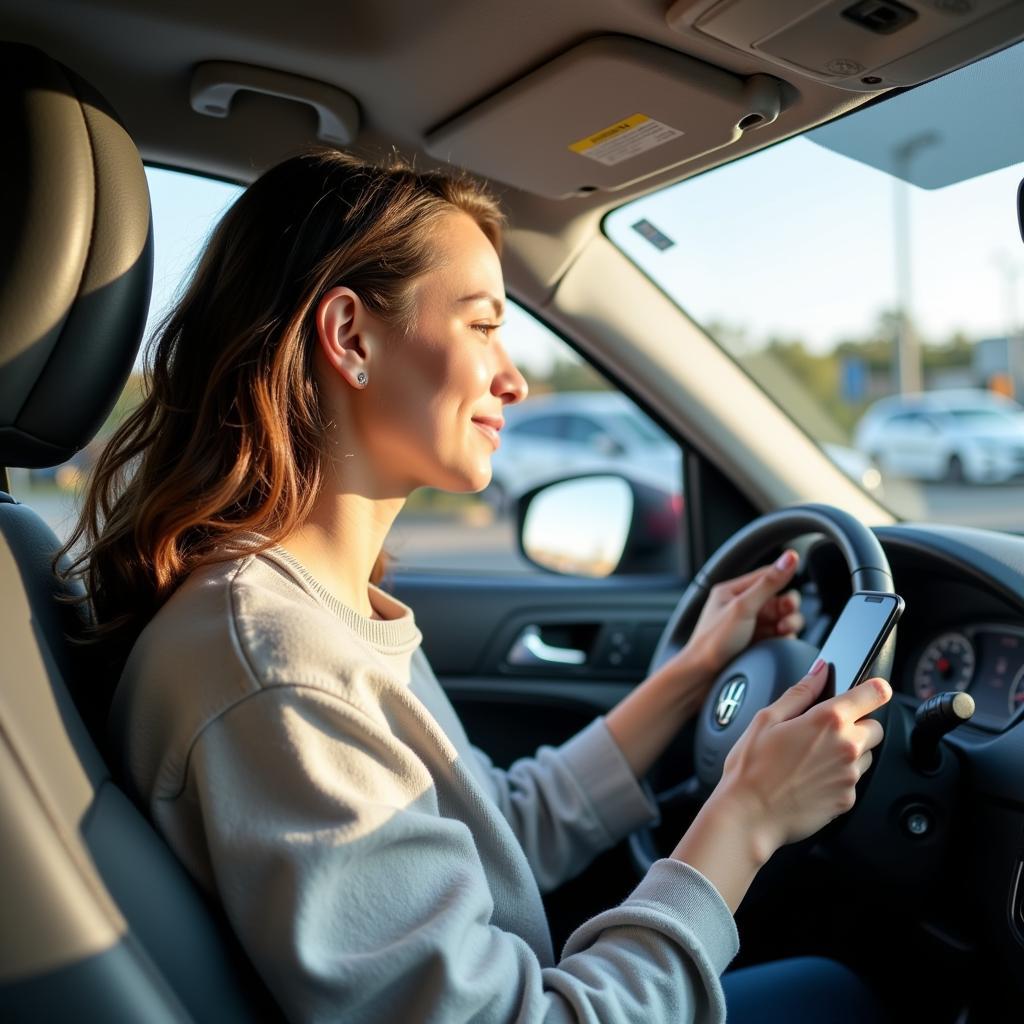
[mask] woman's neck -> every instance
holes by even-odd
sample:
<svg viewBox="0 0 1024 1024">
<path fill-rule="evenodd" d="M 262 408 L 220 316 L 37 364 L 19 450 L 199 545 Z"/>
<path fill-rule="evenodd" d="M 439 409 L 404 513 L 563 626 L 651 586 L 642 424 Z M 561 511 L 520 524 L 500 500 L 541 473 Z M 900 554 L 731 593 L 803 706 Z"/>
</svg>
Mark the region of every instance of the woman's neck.
<svg viewBox="0 0 1024 1024">
<path fill-rule="evenodd" d="M 374 609 L 370 599 L 369 584 L 371 574 L 387 534 L 405 502 L 404 498 L 370 499 L 358 494 L 347 493 L 326 496 L 320 499 L 303 525 L 278 543 L 291 554 L 325 587 L 341 602 L 368 618 L 383 618 Z"/>
</svg>

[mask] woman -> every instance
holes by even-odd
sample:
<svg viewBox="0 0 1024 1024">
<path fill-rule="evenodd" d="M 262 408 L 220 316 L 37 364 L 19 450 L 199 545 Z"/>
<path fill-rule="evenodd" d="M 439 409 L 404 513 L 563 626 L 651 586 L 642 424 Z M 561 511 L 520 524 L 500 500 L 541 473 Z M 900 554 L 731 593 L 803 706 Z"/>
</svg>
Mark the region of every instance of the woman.
<svg viewBox="0 0 1024 1024">
<path fill-rule="evenodd" d="M 812 708 L 826 677 L 821 664 L 758 717 L 727 760 L 724 779 L 670 857 L 658 862 L 625 902 L 580 926 L 559 958 L 552 948 L 540 898 L 656 812 L 639 780 L 702 701 L 717 670 L 755 638 L 794 633 L 801 625 L 796 594 L 782 592 L 796 571 L 796 553 L 715 589 L 687 646 L 618 706 L 558 749 L 547 748 L 503 773 L 473 749 L 423 655 L 411 611 L 380 588 L 385 536 L 409 494 L 422 485 L 465 493 L 486 487 L 505 405 L 524 400 L 528 387 L 499 340 L 504 292 L 499 255 L 501 215 L 493 199 L 471 182 L 394 166 L 380 169 L 325 150 L 285 161 L 244 192 L 215 231 L 186 293 L 162 327 L 152 357 L 150 394 L 112 439 L 94 474 L 76 541 L 88 542 L 79 563 L 96 613 L 96 638 L 123 667 L 109 720 L 126 777 L 175 851 L 202 886 L 219 897 L 245 948 L 290 1018 L 309 1021 L 721 1020 L 725 1010 L 719 976 L 737 951 L 733 912 L 760 866 L 782 844 L 807 836 L 848 807 L 882 729 L 866 716 L 890 697 L 879 679 Z M 737 999 L 765 991 L 737 974 Z M 821 964 L 799 976 L 836 983 Z"/>
</svg>

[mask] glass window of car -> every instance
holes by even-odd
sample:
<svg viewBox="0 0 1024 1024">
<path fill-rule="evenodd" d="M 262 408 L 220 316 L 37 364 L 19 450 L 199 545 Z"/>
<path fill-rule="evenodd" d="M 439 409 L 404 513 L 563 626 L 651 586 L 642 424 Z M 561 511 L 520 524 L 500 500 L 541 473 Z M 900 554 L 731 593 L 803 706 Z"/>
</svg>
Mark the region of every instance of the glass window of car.
<svg viewBox="0 0 1024 1024">
<path fill-rule="evenodd" d="M 1024 116 L 1024 42 L 926 84 L 882 100 L 792 139 L 623 205 L 605 219 L 606 235 L 712 337 L 850 474 L 874 486 L 875 496 L 904 516 L 1024 532 L 1024 408 L 1024 252 L 1017 220 L 1017 191 L 1024 173 L 1024 133 L 1005 130 Z M 885 420 L 872 416 L 871 447 L 858 449 L 858 426 L 878 401 L 894 394 L 915 398 L 921 391 L 934 397 L 944 426 L 914 464 L 888 459 Z M 1001 398 L 1012 412 L 997 436 L 994 417 L 973 410 Z M 671 244 L 651 244 L 651 225 Z M 878 455 L 880 472 L 859 472 Z M 973 439 L 988 430 L 984 445 Z"/>
<path fill-rule="evenodd" d="M 565 438 L 567 429 L 567 418 L 562 416 L 535 416 L 526 418 L 519 422 L 512 421 L 505 429 L 510 434 L 522 435 L 553 440 Z"/>
<path fill-rule="evenodd" d="M 983 428 L 988 427 L 1001 428 L 1014 423 L 1014 415 L 997 410 L 977 409 L 950 409 L 947 414 L 953 419 L 958 426 Z"/>
<path fill-rule="evenodd" d="M 479 494 L 452 494 L 423 488 L 413 493 L 390 533 L 387 547 L 398 570 L 482 572 L 540 572 L 520 556 L 511 509 L 523 486 L 536 483 L 539 478 L 615 468 L 596 451 L 585 466 L 565 454 L 566 447 L 541 443 L 519 453 L 518 461 L 505 467 L 501 485 Z M 146 169 L 152 200 L 154 239 L 154 285 L 145 341 L 171 305 L 216 221 L 241 192 L 240 186 L 205 177 L 152 167 Z M 516 304 L 510 302 L 502 335 L 506 347 L 528 380 L 531 398 L 515 411 L 528 410 L 532 401 L 559 402 L 563 393 L 585 403 L 595 396 L 602 405 L 611 391 L 608 382 L 547 327 Z M 14 494 L 37 510 L 63 540 L 71 531 L 88 471 L 114 428 L 141 398 L 143 385 L 141 357 L 114 409 L 89 446 L 55 469 L 10 471 Z M 565 435 L 568 413 L 553 412 L 526 417 L 518 424 L 510 413 L 506 443 L 514 431 L 545 443 Z M 681 497 L 682 457 L 678 446 L 672 447 L 673 465 L 659 468 L 673 510 Z M 667 438 L 633 403 L 619 395 L 634 431 L 648 439 Z M 676 570 L 674 561 L 663 569 Z"/>
<path fill-rule="evenodd" d="M 927 429 L 935 430 L 935 424 L 933 419 L 924 413 L 916 411 L 897 413 L 890 417 L 889 422 L 889 426 L 898 428 Z"/>
<path fill-rule="evenodd" d="M 514 513 L 518 497 L 543 483 L 582 473 L 609 472 L 630 476 L 641 483 L 653 483 L 665 496 L 665 505 L 678 525 L 680 543 L 674 550 L 667 546 L 664 564 L 653 566 L 651 571 L 677 573 L 683 533 L 682 449 L 630 399 L 619 393 L 556 334 L 519 304 L 509 301 L 502 341 L 529 383 L 529 396 L 521 405 L 508 407 L 501 445 L 492 459 L 493 484 L 480 494 L 452 494 L 424 488 L 412 495 L 397 520 L 385 545 L 399 571 L 457 571 L 461 573 L 541 573 L 520 555 Z M 636 444 L 630 457 L 624 458 L 620 442 L 601 445 L 595 438 L 609 436 L 609 425 L 625 421 Z M 588 508 L 591 517 L 612 516 L 612 509 Z"/>
<path fill-rule="evenodd" d="M 566 435 L 567 439 L 577 443 L 593 445 L 599 443 L 599 439 L 605 438 L 610 443 L 615 443 L 603 427 L 589 418 L 577 415 L 567 417 L 566 423 L 567 428 Z"/>
</svg>

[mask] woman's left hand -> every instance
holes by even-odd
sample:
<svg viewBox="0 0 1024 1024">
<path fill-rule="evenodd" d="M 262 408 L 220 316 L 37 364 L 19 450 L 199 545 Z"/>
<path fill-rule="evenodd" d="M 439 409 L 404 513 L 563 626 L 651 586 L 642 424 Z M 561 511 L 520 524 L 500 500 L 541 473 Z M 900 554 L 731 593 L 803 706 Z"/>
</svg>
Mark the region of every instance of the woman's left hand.
<svg viewBox="0 0 1024 1024">
<path fill-rule="evenodd" d="M 805 622 L 799 611 L 800 597 L 796 590 L 783 591 L 795 574 L 799 560 L 795 551 L 788 550 L 774 564 L 713 586 L 688 643 L 638 687 L 634 688 L 604 719 L 607 726 L 637 778 L 641 778 L 664 751 L 685 722 L 698 711 L 719 672 L 753 641 L 796 634 Z"/>
<path fill-rule="evenodd" d="M 782 591 L 792 579 L 798 567 L 800 557 L 790 548 L 773 564 L 716 585 L 712 588 L 693 632 L 684 650 L 689 649 L 689 660 L 696 658 L 712 681 L 724 667 L 750 644 L 767 638 L 793 636 L 803 628 L 804 620 L 800 612 L 800 593 L 794 589 Z"/>
</svg>

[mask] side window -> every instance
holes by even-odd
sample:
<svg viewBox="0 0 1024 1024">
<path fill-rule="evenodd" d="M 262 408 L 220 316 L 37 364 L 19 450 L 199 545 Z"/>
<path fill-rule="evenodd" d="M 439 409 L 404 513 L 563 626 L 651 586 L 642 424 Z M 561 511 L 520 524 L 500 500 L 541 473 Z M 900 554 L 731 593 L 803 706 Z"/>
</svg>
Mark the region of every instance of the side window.
<svg viewBox="0 0 1024 1024">
<path fill-rule="evenodd" d="M 916 434 L 929 434 L 937 432 L 938 427 L 934 419 L 926 414 L 919 412 L 914 412 L 905 415 L 902 419 L 902 426 L 909 429 Z"/>
<path fill-rule="evenodd" d="M 566 434 L 566 417 L 540 415 L 526 418 L 518 422 L 513 421 L 507 424 L 506 430 L 508 434 L 548 440 L 562 440 Z"/>
<path fill-rule="evenodd" d="M 524 559 L 519 550 L 515 512 L 519 496 L 544 483 L 581 473 L 606 472 L 628 475 L 662 497 L 665 515 L 656 514 L 659 524 L 683 535 L 682 454 L 680 447 L 632 401 L 614 389 L 565 342 L 523 308 L 510 302 L 501 338 L 529 385 L 529 396 L 522 404 L 508 408 L 500 446 L 492 458 L 492 484 L 480 494 L 452 494 L 424 488 L 411 494 L 385 545 L 396 571 L 452 571 L 486 574 L 543 572 Z M 614 519 L 614 510 L 598 505 L 586 508 L 591 523 Z M 666 564 L 650 566 L 652 572 L 678 572 L 676 559 L 666 554 Z"/>
<path fill-rule="evenodd" d="M 891 415 L 887 420 L 882 423 L 881 429 L 894 429 L 898 431 L 906 431 L 908 428 L 913 430 L 919 419 L 919 415 L 915 412 L 904 412 Z"/>
<path fill-rule="evenodd" d="M 630 474 L 661 494 L 672 525 L 682 537 L 682 460 L 679 446 L 630 401 L 617 392 L 554 333 L 519 306 L 510 303 L 502 340 L 529 383 L 529 399 L 507 411 L 507 426 L 492 460 L 493 484 L 480 494 L 455 494 L 423 488 L 411 495 L 385 543 L 397 571 L 541 572 L 520 556 L 514 514 L 518 496 L 541 483 L 576 474 L 602 471 Z M 144 343 L 171 305 L 214 225 L 242 190 L 237 186 L 205 177 L 147 167 L 153 213 L 155 259 L 153 292 Z M 31 505 L 64 540 L 74 524 L 85 478 L 115 428 L 142 397 L 141 356 L 111 414 L 88 446 L 57 468 L 10 471 L 13 494 Z M 588 506 L 588 518 L 601 521 L 611 510 Z M 676 571 L 674 564 L 653 567 L 654 571 Z M 658 516 L 661 529 L 666 516 Z"/>
<path fill-rule="evenodd" d="M 568 417 L 567 426 L 567 439 L 580 444 L 595 444 L 597 438 L 608 436 L 601 426 L 589 418 L 577 415 Z"/>
</svg>

